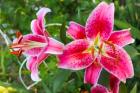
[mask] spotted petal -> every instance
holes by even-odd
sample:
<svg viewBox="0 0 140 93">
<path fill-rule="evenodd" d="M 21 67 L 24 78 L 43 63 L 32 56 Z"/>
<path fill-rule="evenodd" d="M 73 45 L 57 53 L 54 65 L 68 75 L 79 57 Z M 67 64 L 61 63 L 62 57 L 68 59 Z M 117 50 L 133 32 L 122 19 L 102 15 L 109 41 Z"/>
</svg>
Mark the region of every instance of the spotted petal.
<svg viewBox="0 0 140 93">
<path fill-rule="evenodd" d="M 106 88 L 103 86 L 98 84 L 97 86 L 93 86 L 91 89 L 91 93 L 109 93 L 107 89 L 108 88 Z"/>
<path fill-rule="evenodd" d="M 83 69 L 87 67 L 92 64 L 93 58 L 92 54 L 85 52 L 83 52 L 87 49 L 88 45 L 88 42 L 86 40 L 82 39 L 80 40 L 76 40 L 72 42 L 65 46 L 65 48 L 63 54 L 58 57 L 60 62 L 58 63 L 58 67 L 61 68 L 74 70 L 78 70 Z"/>
<path fill-rule="evenodd" d="M 88 83 L 94 85 L 95 87 L 97 83 L 102 69 L 101 65 L 97 62 L 96 61 L 91 64 L 93 65 L 90 65 L 90 66 L 86 68 L 84 78 L 84 83 Z"/>
<path fill-rule="evenodd" d="M 112 33 L 109 39 L 109 41 L 110 41 L 115 44 L 120 45 L 118 46 L 124 47 L 124 46 L 134 42 L 134 40 L 131 35 L 129 30 L 131 29 L 126 29 L 122 30 L 113 32 Z"/>
<path fill-rule="evenodd" d="M 82 39 L 86 38 L 85 34 L 85 30 L 84 26 L 81 25 L 72 21 L 71 23 L 70 21 L 70 25 L 67 31 L 68 34 L 74 39 Z"/>
<path fill-rule="evenodd" d="M 103 65 L 104 69 L 105 69 L 110 73 L 116 77 L 120 80 L 124 82 L 125 82 L 127 78 L 132 78 L 134 76 L 134 72 L 132 62 L 130 57 L 125 50 L 121 47 L 117 45 L 112 46 L 106 45 L 106 54 L 102 55 L 101 60 L 101 64 Z"/>
<path fill-rule="evenodd" d="M 87 20 L 85 29 L 87 37 L 92 39 L 96 38 L 97 35 L 100 34 L 100 37 L 105 40 L 107 40 L 108 39 L 110 35 L 112 30 L 113 30 L 114 18 L 114 4 L 112 3 L 108 5 L 107 3 L 103 2 L 101 2 L 91 13 Z"/>
</svg>

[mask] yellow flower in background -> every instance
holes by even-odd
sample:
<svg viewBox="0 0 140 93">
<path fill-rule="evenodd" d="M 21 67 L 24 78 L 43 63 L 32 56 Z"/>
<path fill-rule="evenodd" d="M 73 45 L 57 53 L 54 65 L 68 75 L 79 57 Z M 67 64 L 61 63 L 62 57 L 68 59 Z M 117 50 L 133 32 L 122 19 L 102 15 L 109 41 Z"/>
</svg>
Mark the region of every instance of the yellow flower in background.
<svg viewBox="0 0 140 93">
<path fill-rule="evenodd" d="M 16 93 L 16 89 L 12 88 L 13 87 L 8 87 L 0 86 L 0 93 Z"/>
</svg>

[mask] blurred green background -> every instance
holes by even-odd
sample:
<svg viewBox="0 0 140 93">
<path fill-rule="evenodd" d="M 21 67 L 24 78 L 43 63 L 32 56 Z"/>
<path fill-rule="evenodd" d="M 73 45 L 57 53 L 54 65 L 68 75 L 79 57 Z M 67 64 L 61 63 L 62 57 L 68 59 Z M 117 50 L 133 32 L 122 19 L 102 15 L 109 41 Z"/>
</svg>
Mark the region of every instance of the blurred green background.
<svg viewBox="0 0 140 93">
<path fill-rule="evenodd" d="M 33 19 L 36 18 L 36 12 L 42 7 L 48 7 L 53 11 L 47 15 L 45 19 L 46 19 L 46 24 L 55 23 L 59 23 L 64 24 L 61 26 L 57 26 L 47 27 L 47 29 L 52 36 L 58 40 L 65 43 L 69 42 L 71 40 L 69 37 L 65 37 L 65 33 L 66 29 L 64 26 L 69 24 L 69 21 L 74 21 L 84 25 L 89 14 L 96 6 L 99 3 L 103 0 L 0 0 L 0 28 L 11 41 L 15 38 L 15 32 L 20 31 L 24 34 L 31 33 L 30 24 Z M 62 70 L 57 68 L 57 60 L 55 56 L 51 56 L 47 59 L 45 61 L 46 64 L 41 64 L 40 68 L 40 76 L 43 80 L 29 90 L 24 87 L 19 79 L 18 73 L 20 65 L 25 58 L 22 56 L 19 58 L 9 53 L 10 51 L 4 40 L 0 34 L 0 86 L 2 86 L 7 90 L 9 86 L 13 88 L 10 93 L 89 93 L 86 91 L 89 91 L 91 86 L 83 83 L 84 70 L 78 71 L 77 72 L 66 70 Z M 125 47 L 126 51 L 130 54 L 133 62 L 135 72 L 135 76 L 131 79 L 127 80 L 126 84 L 121 83 L 120 88 L 120 93 L 140 93 L 140 0 L 104 0 L 109 3 L 114 1 L 115 5 L 115 23 L 114 29 L 117 30 L 122 29 L 131 28 L 132 35 L 135 39 L 135 43 L 132 44 Z M 33 83 L 30 77 L 30 72 L 27 70 L 25 64 L 22 70 L 22 77 L 26 84 L 29 85 Z M 108 86 L 108 72 L 103 71 L 99 81 L 102 84 Z M 2 88 L 0 87 L 0 92 Z"/>
</svg>

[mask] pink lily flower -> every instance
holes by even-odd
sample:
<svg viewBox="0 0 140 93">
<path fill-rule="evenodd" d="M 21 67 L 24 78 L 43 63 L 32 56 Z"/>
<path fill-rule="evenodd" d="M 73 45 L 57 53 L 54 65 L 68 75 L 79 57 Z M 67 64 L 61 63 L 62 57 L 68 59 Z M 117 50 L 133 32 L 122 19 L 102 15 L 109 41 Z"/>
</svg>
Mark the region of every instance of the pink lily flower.
<svg viewBox="0 0 140 93">
<path fill-rule="evenodd" d="M 38 67 L 42 62 L 44 60 L 48 57 L 49 54 L 56 54 L 58 55 L 63 53 L 63 49 L 64 45 L 60 42 L 50 37 L 49 36 L 48 32 L 45 29 L 44 22 L 44 18 L 46 14 L 47 13 L 51 11 L 49 8 L 41 8 L 37 13 L 37 19 L 33 20 L 31 23 L 31 29 L 33 33 L 34 34 L 20 35 L 22 34 L 18 32 L 17 34 L 17 38 L 10 47 L 14 49 L 15 50 L 11 53 L 13 54 L 20 55 L 22 53 L 24 53 L 27 57 L 27 67 L 31 72 L 31 77 L 33 81 L 39 81 L 40 79 L 38 75 Z"/>
<path fill-rule="evenodd" d="M 79 24 L 74 22 L 70 22 L 70 25 L 67 31 L 67 33 L 75 40 L 70 43 L 66 45 L 63 54 L 59 56 L 59 61 L 58 66 L 61 68 L 65 69 L 78 70 L 85 69 L 84 83 L 89 83 L 94 85 L 94 87 L 96 86 L 102 69 L 104 69 L 109 72 L 112 76 L 116 77 L 114 83 L 111 79 L 111 83 L 114 87 L 111 88 L 112 91 L 117 91 L 112 93 L 117 93 L 118 89 L 118 85 L 115 85 L 117 81 L 117 79 L 120 81 L 125 82 L 127 78 L 131 78 L 134 76 L 134 72 L 132 62 L 130 57 L 127 53 L 123 48 L 126 45 L 134 42 L 134 40 L 131 36 L 129 29 L 126 29 L 117 31 L 113 31 L 114 17 L 114 3 L 108 4 L 104 2 L 101 2 L 91 13 L 88 18 L 85 27 Z"/>
</svg>

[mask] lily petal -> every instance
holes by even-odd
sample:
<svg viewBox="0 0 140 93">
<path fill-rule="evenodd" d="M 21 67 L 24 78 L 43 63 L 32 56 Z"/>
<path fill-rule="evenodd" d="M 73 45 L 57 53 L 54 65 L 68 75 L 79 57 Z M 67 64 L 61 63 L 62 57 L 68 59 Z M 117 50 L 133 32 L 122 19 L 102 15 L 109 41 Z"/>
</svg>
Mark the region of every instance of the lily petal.
<svg viewBox="0 0 140 93">
<path fill-rule="evenodd" d="M 75 40 L 67 44 L 65 47 L 63 55 L 66 54 L 64 55 L 70 54 L 77 53 L 85 51 L 88 47 L 89 46 L 89 42 L 87 40 L 83 39 L 77 39 L 79 40 Z"/>
<path fill-rule="evenodd" d="M 41 80 L 39 76 L 38 68 L 38 64 L 36 64 L 38 63 L 34 64 L 33 68 L 31 70 L 31 79 L 34 81 L 40 81 Z"/>
<path fill-rule="evenodd" d="M 104 55 L 102 55 L 101 59 L 101 63 L 104 68 L 105 69 L 110 73 L 115 76 L 120 80 L 124 82 L 125 82 L 127 78 L 132 78 L 134 76 L 134 72 L 132 62 L 130 57 L 125 50 L 121 47 L 117 45 L 114 45 L 114 49 L 112 46 L 106 45 L 106 54 Z"/>
<path fill-rule="evenodd" d="M 110 75 L 110 86 L 112 93 L 119 93 L 119 88 L 120 80 L 114 76 L 112 75 Z"/>
<path fill-rule="evenodd" d="M 92 64 L 93 60 L 93 57 L 91 53 L 84 53 L 84 49 L 85 51 L 88 46 L 88 42 L 86 40 L 82 39 L 80 40 L 76 40 L 72 42 L 65 46 L 65 47 L 64 51 L 62 55 L 58 56 L 60 62 L 58 63 L 58 67 L 61 68 L 74 70 L 78 70 L 83 69 L 87 67 Z"/>
<path fill-rule="evenodd" d="M 41 80 L 38 75 L 39 74 L 38 69 L 38 64 L 36 63 L 37 57 L 36 56 L 34 57 L 29 57 L 26 64 L 27 69 L 31 71 L 31 79 L 34 81 L 40 81 Z"/>
<path fill-rule="evenodd" d="M 28 57 L 27 61 L 26 66 L 28 70 L 31 70 L 32 64 L 34 64 L 37 59 L 37 57 L 35 56 L 33 57 Z"/>
<path fill-rule="evenodd" d="M 74 39 L 82 39 L 86 38 L 85 31 L 85 30 L 84 26 L 81 25 L 72 21 L 70 23 L 69 29 L 68 27 L 67 33 Z"/>
<path fill-rule="evenodd" d="M 27 41 L 34 41 L 42 43 L 46 43 L 47 46 L 48 43 L 46 41 L 44 36 L 32 34 L 28 34 L 28 35 L 23 36 L 23 38 L 21 42 L 21 43 Z M 38 48 L 33 48 L 29 49 L 23 53 L 25 53 L 25 55 L 36 56 L 38 55 L 42 48 L 40 47 L 36 47 Z"/>
<path fill-rule="evenodd" d="M 94 85 L 95 87 L 97 83 L 101 72 L 102 70 L 102 68 L 100 64 L 95 61 L 96 62 L 91 63 L 93 64 L 91 65 L 90 66 L 86 68 L 84 78 L 84 83 L 88 83 Z"/>
<path fill-rule="evenodd" d="M 109 93 L 107 89 L 108 88 L 106 88 L 103 86 L 98 84 L 97 86 L 93 86 L 91 89 L 91 93 Z"/>
<path fill-rule="evenodd" d="M 31 72 L 31 77 L 33 81 L 40 81 L 38 69 L 38 67 L 43 61 L 44 60 L 50 55 L 47 54 L 43 52 L 47 49 L 46 48 L 45 46 L 38 55 L 39 56 L 31 57 L 30 57 L 26 65 L 27 65 L 27 67 Z"/>
<path fill-rule="evenodd" d="M 43 35 L 43 32 L 41 28 L 37 19 L 33 20 L 32 19 L 31 25 L 31 29 L 33 33 L 33 34 L 42 35 Z"/>
<path fill-rule="evenodd" d="M 33 48 L 31 49 L 30 49 L 24 52 L 25 55 L 30 56 L 37 56 L 40 52 L 42 49 L 43 48 Z"/>
<path fill-rule="evenodd" d="M 108 39 L 110 35 L 112 30 L 113 30 L 114 18 L 114 4 L 112 3 L 108 5 L 107 3 L 103 2 L 101 2 L 91 13 L 87 20 L 85 30 L 86 34 L 88 38 L 92 39 L 96 38 L 97 35 L 100 34 L 100 36 L 103 40 L 107 40 Z"/>
<path fill-rule="evenodd" d="M 131 35 L 129 30 L 131 29 L 126 29 L 122 30 L 113 32 L 112 33 L 109 39 L 107 40 L 110 41 L 115 44 L 120 45 L 118 46 L 124 47 L 124 46 L 134 42 L 134 40 Z"/>
<path fill-rule="evenodd" d="M 29 41 L 35 41 L 45 43 L 46 41 L 45 37 L 41 35 L 29 34 L 25 35 L 24 34 L 22 41 L 20 42 Z"/>
<path fill-rule="evenodd" d="M 45 53 L 56 54 L 62 54 L 63 53 L 64 45 L 64 44 L 52 38 L 48 37 L 48 42 L 47 51 L 46 49 Z"/>
<path fill-rule="evenodd" d="M 36 16 L 37 14 L 37 19 L 39 23 L 39 24 L 40 27 L 43 31 L 45 27 L 44 24 L 44 19 L 45 15 L 49 12 L 50 12 L 52 11 L 48 8 L 42 8 L 37 12 Z"/>
<path fill-rule="evenodd" d="M 50 55 L 45 53 L 45 52 L 48 46 L 46 45 L 41 51 L 38 55 L 37 58 L 37 63 L 40 64 L 44 61 L 42 60 L 44 60 Z"/>
</svg>

